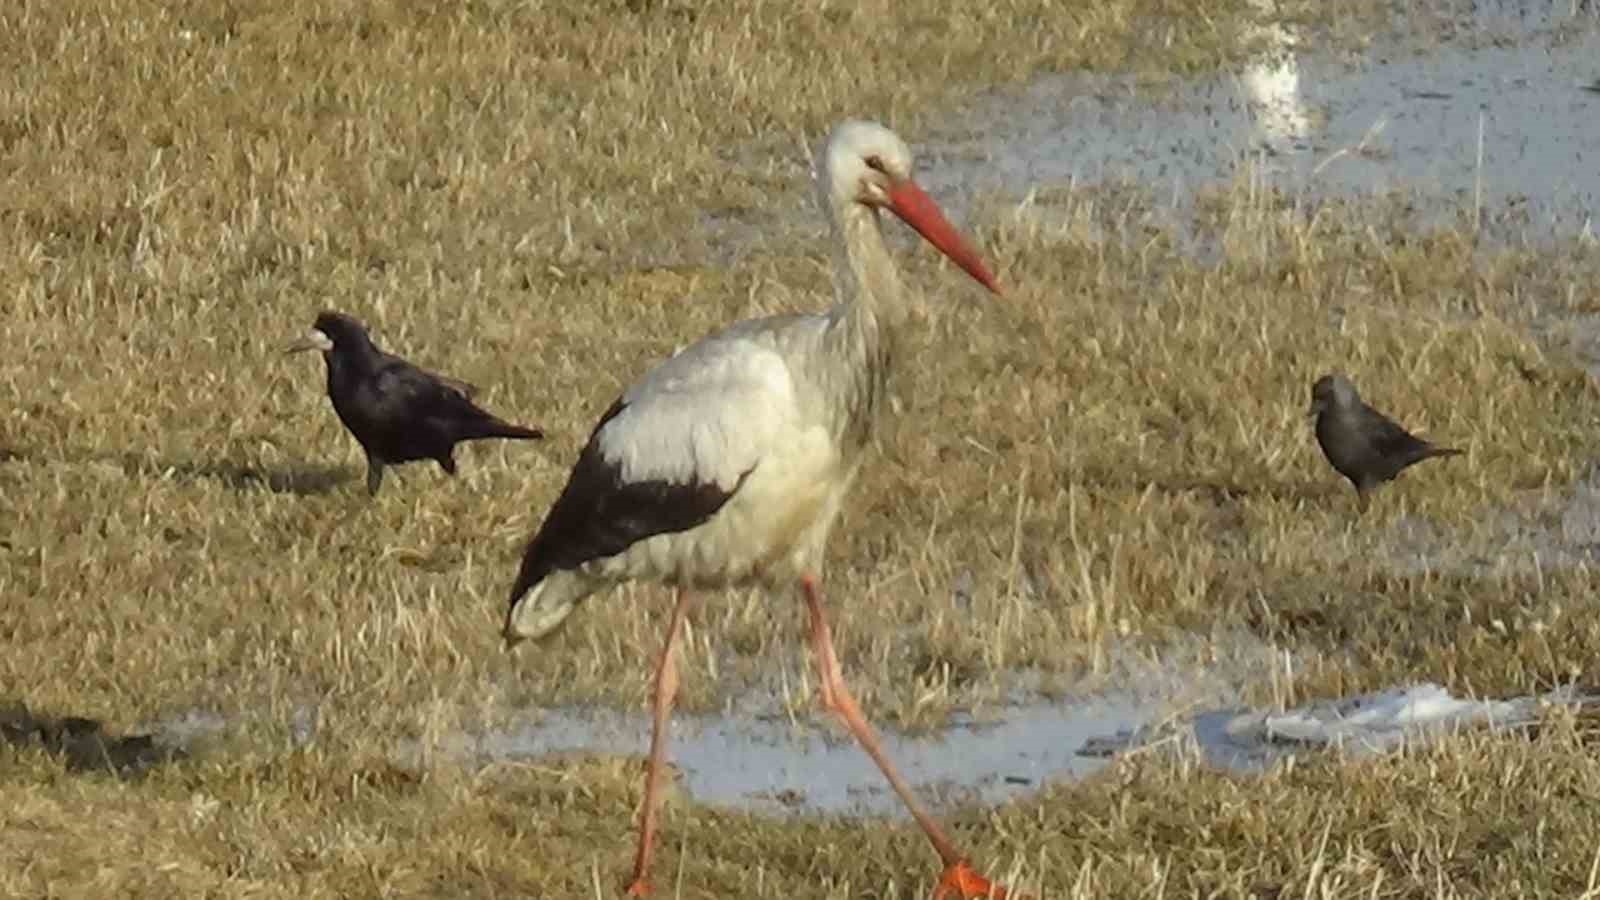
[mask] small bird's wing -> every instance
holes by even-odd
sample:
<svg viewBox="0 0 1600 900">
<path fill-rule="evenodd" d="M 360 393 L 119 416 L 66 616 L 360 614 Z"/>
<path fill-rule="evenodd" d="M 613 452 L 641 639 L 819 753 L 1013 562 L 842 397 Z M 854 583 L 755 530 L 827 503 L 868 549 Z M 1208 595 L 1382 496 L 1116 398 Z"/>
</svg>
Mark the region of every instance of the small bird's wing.
<svg viewBox="0 0 1600 900">
<path fill-rule="evenodd" d="M 517 587 L 524 589 L 551 572 L 620 553 L 633 543 L 654 535 L 686 530 L 706 522 L 737 492 L 746 476 L 783 442 L 796 440 L 803 429 L 791 373 L 784 357 L 771 346 L 752 336 L 726 333 L 701 341 L 656 367 L 622 395 L 596 426 L 564 488 L 526 552 Z"/>
<path fill-rule="evenodd" d="M 1406 459 L 1431 447 L 1429 443 L 1413 435 L 1382 413 L 1368 406 L 1363 406 L 1362 426 L 1364 431 L 1371 436 L 1372 445 L 1379 455 L 1387 459 Z"/>
</svg>

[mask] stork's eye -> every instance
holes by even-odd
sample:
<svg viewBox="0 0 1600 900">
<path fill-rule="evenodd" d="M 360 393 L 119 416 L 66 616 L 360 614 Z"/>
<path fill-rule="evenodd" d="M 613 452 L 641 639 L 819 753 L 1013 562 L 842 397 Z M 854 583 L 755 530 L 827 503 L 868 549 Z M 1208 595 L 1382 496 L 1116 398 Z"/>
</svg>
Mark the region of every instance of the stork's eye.
<svg viewBox="0 0 1600 900">
<path fill-rule="evenodd" d="M 887 174 L 885 166 L 881 158 L 876 155 L 865 157 L 864 163 L 870 168 L 881 173 Z"/>
</svg>

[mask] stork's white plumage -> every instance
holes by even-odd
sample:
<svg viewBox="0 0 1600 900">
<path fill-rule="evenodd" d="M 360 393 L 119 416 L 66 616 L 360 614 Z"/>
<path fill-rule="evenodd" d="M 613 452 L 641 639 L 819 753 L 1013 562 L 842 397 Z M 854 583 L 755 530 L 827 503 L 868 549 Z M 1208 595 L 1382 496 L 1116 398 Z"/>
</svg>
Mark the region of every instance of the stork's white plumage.
<svg viewBox="0 0 1600 900">
<path fill-rule="evenodd" d="M 860 464 L 888 380 L 886 337 L 907 315 L 907 302 L 881 232 L 879 210 L 889 209 L 991 291 L 1000 291 L 985 266 L 911 177 L 912 153 L 898 136 L 877 123 L 845 122 L 834 129 L 815 162 L 816 185 L 834 234 L 836 306 L 821 314 L 780 316 L 741 322 L 698 342 L 657 366 L 625 392 L 598 423 L 555 504 L 526 549 L 504 626 L 508 644 L 549 634 L 588 594 L 618 581 L 643 578 L 675 585 L 679 594 L 657 670 L 652 743 L 638 853 L 629 893 L 643 894 L 651 852 L 667 717 L 677 683 L 672 651 L 688 605 L 687 589 L 798 582 L 807 600 L 824 704 L 842 717 L 922 825 L 946 866 L 939 891 L 975 896 L 1005 896 L 969 868 L 892 767 L 840 677 L 817 587 L 824 546 Z"/>
</svg>

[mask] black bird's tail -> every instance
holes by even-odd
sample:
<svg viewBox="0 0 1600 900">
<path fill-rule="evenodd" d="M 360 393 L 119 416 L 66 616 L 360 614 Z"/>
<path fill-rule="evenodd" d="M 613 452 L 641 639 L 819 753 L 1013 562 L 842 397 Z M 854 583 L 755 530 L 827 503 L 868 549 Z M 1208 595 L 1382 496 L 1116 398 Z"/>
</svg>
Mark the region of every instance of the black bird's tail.
<svg viewBox="0 0 1600 900">
<path fill-rule="evenodd" d="M 462 430 L 461 440 L 476 440 L 482 437 L 506 437 L 511 440 L 538 440 L 545 436 L 538 428 L 523 428 L 518 424 L 509 423 L 477 409 L 480 414 Z"/>
<path fill-rule="evenodd" d="M 1440 446 L 1418 440 L 1420 446 L 1416 446 L 1402 459 L 1400 469 L 1404 469 L 1426 460 L 1438 457 L 1445 457 L 1463 455 L 1465 451 L 1455 448 Z"/>
<path fill-rule="evenodd" d="M 541 429 L 523 427 L 511 424 L 487 415 L 482 420 L 475 422 L 464 439 L 498 438 L 527 440 L 544 438 L 544 434 Z"/>
</svg>

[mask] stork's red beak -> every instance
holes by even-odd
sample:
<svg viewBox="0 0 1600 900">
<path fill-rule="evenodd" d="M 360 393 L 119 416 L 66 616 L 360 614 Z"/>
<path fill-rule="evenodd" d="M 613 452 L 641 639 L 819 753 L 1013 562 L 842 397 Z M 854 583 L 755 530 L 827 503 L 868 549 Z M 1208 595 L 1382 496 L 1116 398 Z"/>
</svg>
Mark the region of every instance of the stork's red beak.
<svg viewBox="0 0 1600 900">
<path fill-rule="evenodd" d="M 892 185 L 887 189 L 888 209 L 980 283 L 996 294 L 1002 293 L 996 281 L 981 259 L 944 215 L 937 205 L 924 191 L 908 178 Z"/>
</svg>

